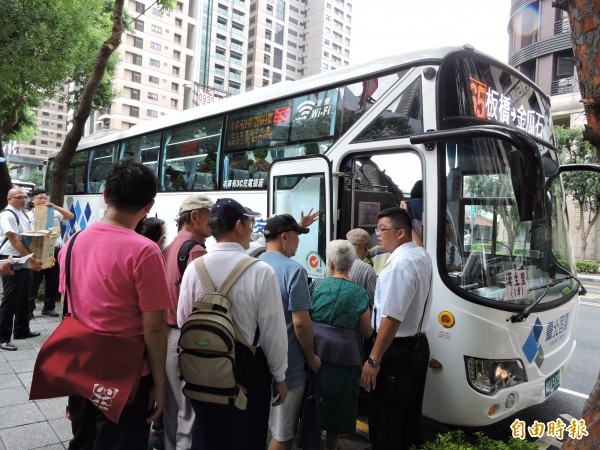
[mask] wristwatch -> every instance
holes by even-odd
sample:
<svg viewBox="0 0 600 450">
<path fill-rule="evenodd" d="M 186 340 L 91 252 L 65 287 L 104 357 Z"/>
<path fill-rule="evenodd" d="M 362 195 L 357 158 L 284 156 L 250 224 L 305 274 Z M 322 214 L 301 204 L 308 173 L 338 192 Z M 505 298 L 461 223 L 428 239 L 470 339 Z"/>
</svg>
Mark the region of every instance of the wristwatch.
<svg viewBox="0 0 600 450">
<path fill-rule="evenodd" d="M 367 363 L 372 367 L 379 367 L 380 363 L 381 363 L 381 359 L 376 359 L 371 356 L 368 357 Z"/>
</svg>

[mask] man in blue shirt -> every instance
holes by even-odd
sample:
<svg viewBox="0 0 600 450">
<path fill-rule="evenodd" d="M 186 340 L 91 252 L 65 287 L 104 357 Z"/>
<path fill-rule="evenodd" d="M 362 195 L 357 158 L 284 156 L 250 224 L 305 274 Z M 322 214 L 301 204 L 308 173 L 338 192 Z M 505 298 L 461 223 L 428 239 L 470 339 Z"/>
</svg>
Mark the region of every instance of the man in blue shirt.
<svg viewBox="0 0 600 450">
<path fill-rule="evenodd" d="M 266 241 L 266 251 L 259 258 L 273 267 L 279 283 L 287 329 L 288 341 L 288 368 L 286 372 L 286 383 L 288 387 L 288 397 L 280 407 L 271 407 L 269 426 L 272 437 L 268 450 L 291 449 L 296 432 L 302 403 L 306 376 L 304 369 L 305 361 L 312 371 L 318 372 L 321 363 L 319 357 L 314 352 L 312 325 L 309 312 L 312 307 L 308 284 L 307 272 L 302 266 L 290 258 L 295 255 L 299 244 L 299 235 L 308 233 L 309 229 L 299 225 L 290 214 L 282 214 L 270 218 L 265 225 L 264 234 Z"/>
</svg>

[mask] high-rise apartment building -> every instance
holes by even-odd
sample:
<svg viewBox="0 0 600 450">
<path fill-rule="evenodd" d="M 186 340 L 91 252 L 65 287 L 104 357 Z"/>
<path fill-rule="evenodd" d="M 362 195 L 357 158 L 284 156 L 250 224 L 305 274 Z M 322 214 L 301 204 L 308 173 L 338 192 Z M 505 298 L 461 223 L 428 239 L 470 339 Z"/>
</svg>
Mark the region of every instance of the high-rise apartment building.
<svg viewBox="0 0 600 450">
<path fill-rule="evenodd" d="M 539 0 L 511 0 L 511 12 L 509 22 L 509 63 L 535 82 L 551 99 L 553 121 L 555 125 L 576 126 L 585 122 L 575 71 L 569 22 L 565 11 L 552 7 L 552 2 Z"/>
<path fill-rule="evenodd" d="M 246 90 L 251 90 L 286 80 L 293 80 L 331 70 L 348 65 L 350 60 L 352 10 L 352 0 L 252 0 L 250 4 L 250 13 L 246 78 Z"/>
<path fill-rule="evenodd" d="M 171 113 L 286 80 L 294 80 L 348 65 L 350 60 L 352 0 L 178 0 L 173 11 L 162 11 L 150 0 L 127 0 L 126 6 L 132 19 L 131 32 L 125 32 L 119 49 L 120 61 L 115 75 L 114 89 L 118 96 L 110 109 L 93 113 L 87 123 L 84 139 L 95 139 Z M 40 122 L 39 135 L 30 143 L 17 143 L 15 152 L 45 158 L 60 149 L 67 131 L 68 119 L 65 106 L 51 99 L 37 113 Z"/>
<path fill-rule="evenodd" d="M 166 12 L 156 7 L 150 0 L 142 1 L 130 1 L 126 4 L 133 19 L 132 32 L 125 33 L 119 50 L 121 60 L 115 75 L 114 90 L 120 94 L 116 101 L 107 111 L 95 113 L 87 125 L 86 135 L 93 135 L 104 130 L 125 130 L 139 123 L 169 114 L 174 111 L 183 109 L 185 89 L 191 84 L 186 81 L 186 76 L 193 73 L 189 67 L 194 57 L 194 44 L 197 22 L 196 1 L 177 1 L 174 11 Z"/>
</svg>

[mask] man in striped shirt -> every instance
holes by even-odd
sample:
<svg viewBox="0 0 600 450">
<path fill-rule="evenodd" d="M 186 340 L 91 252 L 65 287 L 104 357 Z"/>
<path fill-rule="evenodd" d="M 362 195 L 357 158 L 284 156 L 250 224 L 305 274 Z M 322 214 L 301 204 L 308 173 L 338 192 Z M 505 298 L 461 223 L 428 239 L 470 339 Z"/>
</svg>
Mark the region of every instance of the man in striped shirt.
<svg viewBox="0 0 600 450">
<path fill-rule="evenodd" d="M 372 266 L 363 261 L 367 256 L 371 238 L 368 232 L 360 228 L 355 228 L 346 233 L 346 239 L 354 246 L 356 253 L 356 258 L 352 266 L 349 274 L 350 280 L 360 285 L 366 289 L 369 294 L 371 308 L 373 304 L 375 288 L 377 280 L 377 275 Z"/>
</svg>

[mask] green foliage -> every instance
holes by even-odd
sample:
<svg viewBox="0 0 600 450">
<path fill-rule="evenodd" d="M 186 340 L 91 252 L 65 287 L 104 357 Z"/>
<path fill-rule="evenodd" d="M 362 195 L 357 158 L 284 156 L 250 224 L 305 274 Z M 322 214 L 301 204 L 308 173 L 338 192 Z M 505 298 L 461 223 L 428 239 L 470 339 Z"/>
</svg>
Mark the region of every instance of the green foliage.
<svg viewBox="0 0 600 450">
<path fill-rule="evenodd" d="M 419 449 L 426 450 L 537 450 L 537 444 L 528 441 L 515 438 L 510 438 L 508 442 L 503 441 L 490 438 L 481 432 L 474 432 L 475 437 L 474 442 L 469 442 L 462 430 L 454 430 L 443 434 L 438 434 L 435 441 L 426 443 L 420 446 Z M 417 449 L 414 446 L 410 449 Z"/>
<path fill-rule="evenodd" d="M 30 109 L 24 106 L 19 111 L 19 120 L 9 132 L 3 136 L 3 140 L 26 141 L 31 141 L 36 135 L 39 122 L 34 112 Z"/>
<path fill-rule="evenodd" d="M 37 187 L 43 187 L 44 183 L 44 174 L 43 172 L 39 170 L 35 170 L 30 173 L 27 181 L 33 182 Z"/>
<path fill-rule="evenodd" d="M 12 0 L 0 0 L 0 7 L 2 11 L 0 18 L 0 122 L 9 127 L 5 132 L 11 132 L 15 124 L 10 120 L 18 110 L 18 121 L 24 120 L 23 111 L 39 107 L 45 99 L 54 97 L 67 83 L 75 78 L 75 74 L 89 72 L 93 64 L 99 46 L 110 34 L 110 11 L 107 7 L 112 3 L 107 0 L 54 0 L 50 2 L 42 0 L 33 0 L 26 2 L 16 2 Z"/>
<path fill-rule="evenodd" d="M 586 261 L 576 261 L 577 272 L 580 273 L 590 273 L 595 274 L 600 273 L 600 264 L 595 263 Z"/>
<path fill-rule="evenodd" d="M 555 126 L 554 130 L 556 141 L 556 146 L 560 152 L 560 157 L 563 164 L 586 163 L 598 163 L 598 159 L 595 148 L 589 143 L 582 138 L 582 130 L 577 128 L 568 128 L 560 126 Z M 580 204 L 583 211 L 590 211 L 593 215 L 599 208 L 600 176 L 596 174 L 591 174 L 588 172 L 571 172 L 563 175 L 564 185 L 566 194 L 572 196 L 574 200 Z"/>
</svg>

